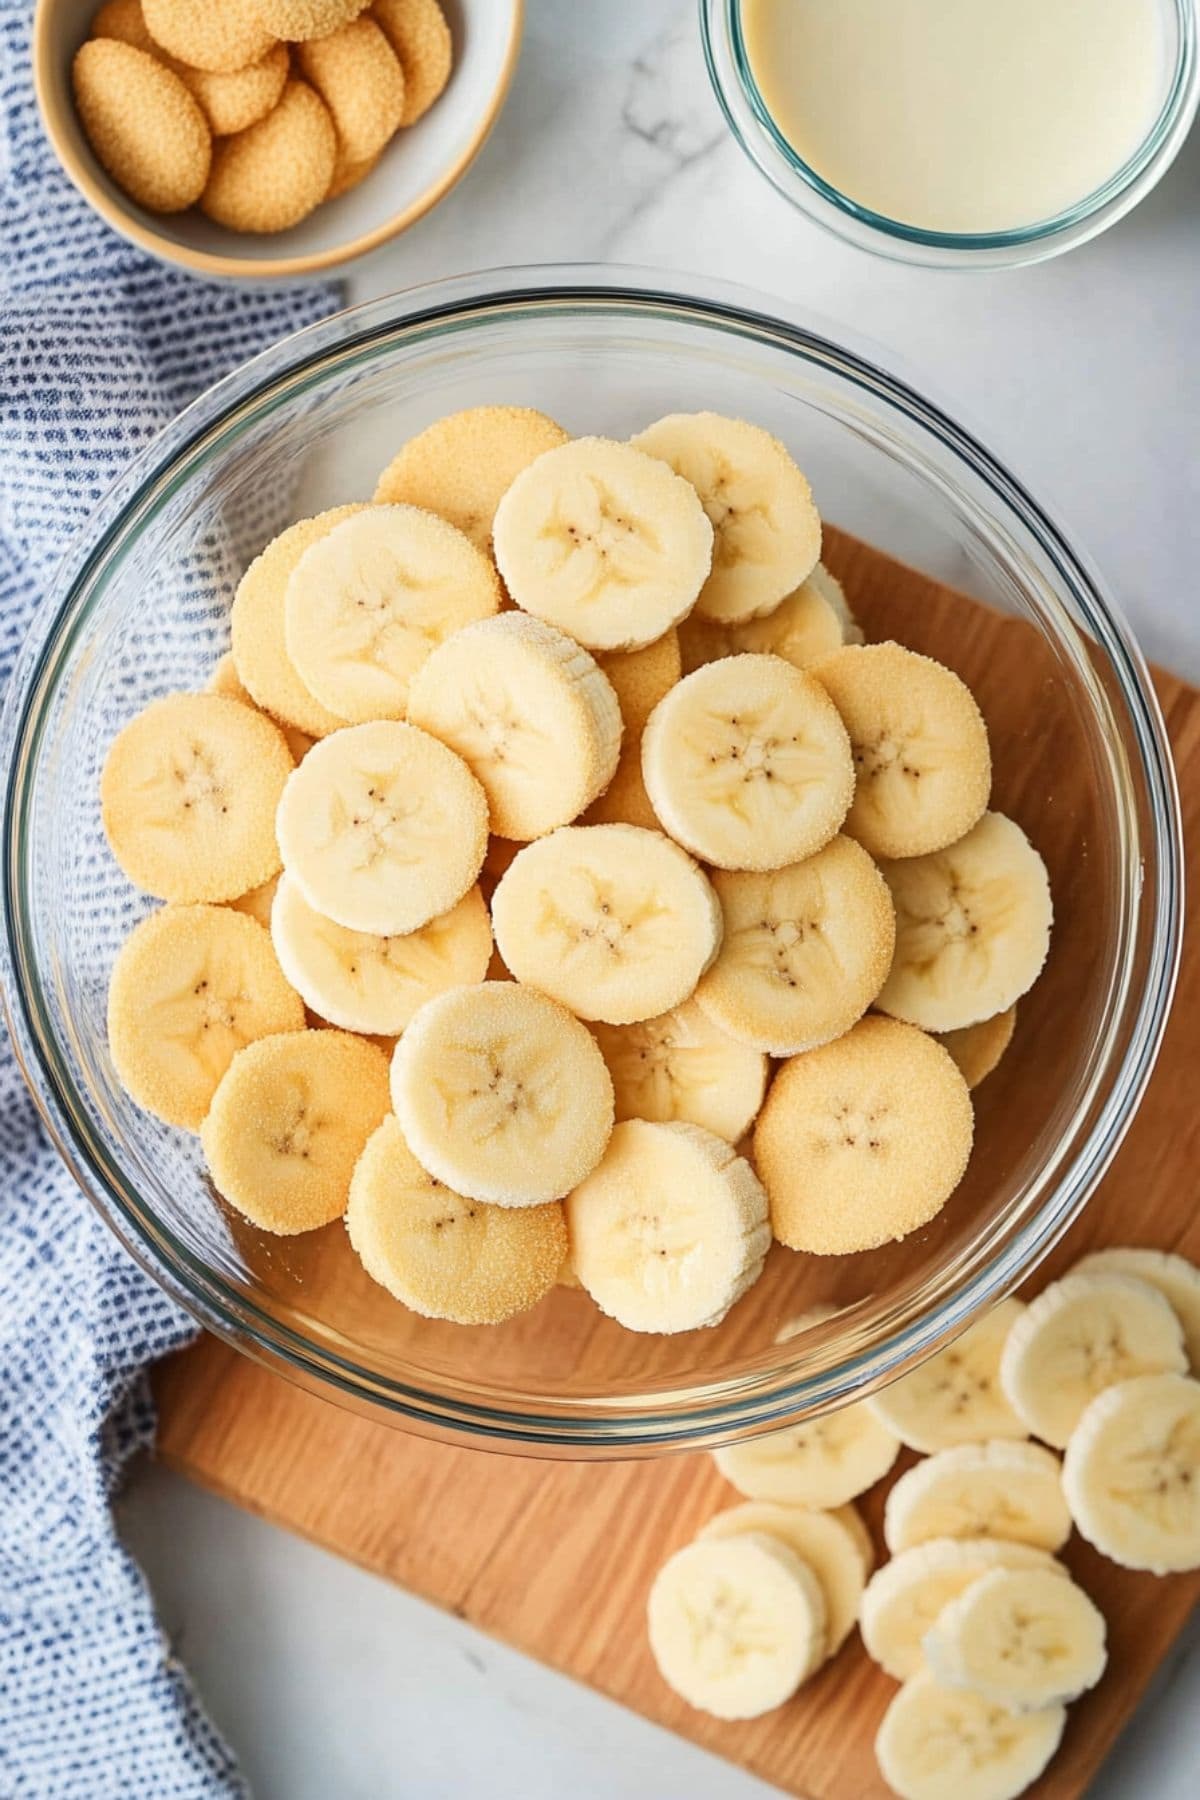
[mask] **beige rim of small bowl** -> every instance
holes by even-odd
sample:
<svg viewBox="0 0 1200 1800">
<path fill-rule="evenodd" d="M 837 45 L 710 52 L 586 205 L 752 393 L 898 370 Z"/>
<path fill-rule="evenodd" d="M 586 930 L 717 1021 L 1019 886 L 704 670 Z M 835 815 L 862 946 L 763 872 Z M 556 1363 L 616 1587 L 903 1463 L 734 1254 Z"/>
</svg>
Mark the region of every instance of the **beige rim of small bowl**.
<svg viewBox="0 0 1200 1800">
<path fill-rule="evenodd" d="M 513 0 L 512 24 L 501 69 L 484 112 L 462 154 L 409 206 L 379 227 L 345 244 L 313 253 L 249 261 L 189 248 L 152 230 L 117 205 L 96 178 L 86 160 L 77 155 L 62 124 L 61 111 L 53 95 L 50 74 L 55 47 L 50 41 L 48 0 L 37 0 L 33 24 L 32 61 L 35 94 L 44 130 L 64 172 L 89 205 L 121 236 L 152 254 L 203 275 L 251 280 L 311 274 L 354 260 L 394 238 L 430 211 L 461 179 L 480 152 L 504 105 L 515 73 L 524 23 L 525 0 Z"/>
</svg>

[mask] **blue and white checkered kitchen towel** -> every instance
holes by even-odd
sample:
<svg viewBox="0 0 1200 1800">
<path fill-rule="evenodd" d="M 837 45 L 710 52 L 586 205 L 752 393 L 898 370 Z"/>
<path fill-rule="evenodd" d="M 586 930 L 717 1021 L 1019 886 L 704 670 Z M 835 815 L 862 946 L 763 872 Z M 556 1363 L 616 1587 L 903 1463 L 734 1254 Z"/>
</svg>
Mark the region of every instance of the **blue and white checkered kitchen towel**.
<svg viewBox="0 0 1200 1800">
<path fill-rule="evenodd" d="M 114 1536 L 109 1505 L 128 1457 L 153 1440 L 154 1414 L 145 1373 L 149 1362 L 188 1341 L 193 1324 L 135 1265 L 82 1197 L 43 1133 L 6 1041 L 0 1044 L 0 1795 L 5 1800 L 203 1800 L 246 1793 L 237 1769 L 162 1638 L 142 1576 Z M 0 684 L 2 688 L 61 551 L 122 466 L 194 395 L 255 351 L 333 308 L 331 289 L 259 292 L 198 282 L 157 265 L 110 233 L 68 185 L 43 137 L 34 103 L 29 56 L 30 0 L 0 0 Z"/>
</svg>

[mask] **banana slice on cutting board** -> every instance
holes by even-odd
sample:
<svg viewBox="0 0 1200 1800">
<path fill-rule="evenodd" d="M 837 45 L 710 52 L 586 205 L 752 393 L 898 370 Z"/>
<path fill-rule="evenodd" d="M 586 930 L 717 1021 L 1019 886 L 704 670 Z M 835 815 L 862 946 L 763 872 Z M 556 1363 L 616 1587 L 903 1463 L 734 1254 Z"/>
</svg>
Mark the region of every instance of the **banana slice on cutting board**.
<svg viewBox="0 0 1200 1800">
<path fill-rule="evenodd" d="M 722 909 L 724 928 L 720 951 L 697 988 L 696 1001 L 715 1023 L 735 1038 L 779 1058 L 815 1048 L 845 1033 L 866 1011 L 888 975 L 894 949 L 895 927 L 890 891 L 870 857 L 853 840 L 839 835 L 808 859 L 785 868 L 761 873 L 714 870 L 712 878 Z"/>
<path fill-rule="evenodd" d="M 976 1580 L 941 1612 L 923 1643 L 929 1668 L 942 1687 L 968 1690 L 1019 1715 L 1072 1701 L 1099 1682 L 1107 1662 L 1105 1619 L 1085 1591 L 1060 1571 L 995 1569 Z"/>
<path fill-rule="evenodd" d="M 749 1719 L 772 1710 L 786 1701 L 823 1661 L 826 1629 L 824 1598 L 816 1576 L 789 1547 L 761 1532 L 696 1542 L 673 1554 L 656 1575 L 648 1600 L 649 1644 L 660 1672 L 669 1686 L 692 1706 L 724 1719 Z"/>
<path fill-rule="evenodd" d="M 768 612 L 811 575 L 821 551 L 821 525 L 809 484 L 784 445 L 761 427 L 709 412 L 667 415 L 632 438 L 635 447 L 667 463 L 697 491 L 714 531 L 712 568 L 697 600 L 697 612 L 718 621 L 736 623 Z"/>
<path fill-rule="evenodd" d="M 612 780 L 621 746 L 622 720 L 613 686 L 587 651 L 560 631 L 515 610 L 459 631 L 430 656 L 412 683 L 408 718 L 460 754 L 483 787 L 488 799 L 492 830 L 508 840 L 529 841 L 573 820 Z"/>
<path fill-rule="evenodd" d="M 623 825 L 564 827 L 522 850 L 494 890 L 492 908 L 493 928 L 502 958 L 517 980 L 542 990 L 584 1018 L 624 1025 L 660 1015 L 687 1000 L 718 948 L 721 931 L 720 907 L 708 878 L 685 852 L 660 833 Z"/>
<path fill-rule="evenodd" d="M 840 583 L 818 562 L 809 577 L 765 615 L 738 623 L 723 624 L 694 610 L 678 627 L 684 672 L 689 673 L 710 661 L 745 652 L 776 654 L 800 669 L 809 669 L 847 643 L 862 641 L 862 634 L 851 613 Z"/>
<path fill-rule="evenodd" d="M 1182 1328 L 1169 1303 L 1158 1290 L 1132 1276 L 1111 1272 L 1073 1273 L 1045 1288 L 1015 1323 L 1005 1343 L 1000 1362 L 1001 1382 L 1010 1403 L 1032 1433 L 1060 1449 L 1066 1445 L 1088 1403 L 1103 1389 L 1141 1375 L 1171 1372 L 1185 1373 L 1188 1366 Z"/>
<path fill-rule="evenodd" d="M 568 441 L 568 434 L 549 416 L 532 408 L 508 405 L 475 407 L 444 416 L 407 441 L 380 475 L 374 497 L 376 504 L 407 504 L 437 514 L 466 535 L 480 551 L 489 552 L 496 506 L 517 475 L 541 454 Z"/>
<path fill-rule="evenodd" d="M 353 723 L 405 717 L 413 677 L 433 651 L 459 629 L 499 612 L 500 584 L 489 558 L 447 521 L 413 506 L 369 506 L 336 523 L 305 550 L 287 579 L 284 613 L 286 653 L 305 685 L 330 712 Z"/>
<path fill-rule="evenodd" d="M 1067 1445 L 1062 1482 L 1075 1524 L 1092 1545 L 1119 1565 L 1160 1575 L 1200 1568 L 1200 1382 L 1175 1373 L 1140 1376 L 1104 1390 L 1087 1405 Z"/>
<path fill-rule="evenodd" d="M 839 1507 L 866 1491 L 887 1474 L 899 1453 L 899 1441 L 863 1403 L 856 1402 L 815 1420 L 747 1440 L 712 1453 L 720 1473 L 748 1498 L 819 1509 Z"/>
<path fill-rule="evenodd" d="M 786 1545 L 815 1573 L 825 1599 L 827 1622 L 826 1656 L 835 1654 L 854 1628 L 866 1579 L 870 1576 L 873 1560 L 869 1537 L 852 1506 L 824 1512 L 765 1502 L 749 1501 L 720 1512 L 706 1522 L 699 1535 L 700 1541 L 761 1532 Z"/>
<path fill-rule="evenodd" d="M 392 1101 L 406 1140 L 423 1167 L 458 1194 L 500 1205 L 534 1205 L 562 1198 L 598 1164 L 608 1142 L 613 1122 L 613 1086 L 596 1041 L 581 1023 L 549 997 L 514 982 L 495 981 L 453 989 L 429 1001 L 417 1011 L 397 1045 L 391 1068 Z"/>
<path fill-rule="evenodd" d="M 1182 1327 L 1192 1373 L 1200 1372 L 1200 1269 L 1181 1255 L 1145 1247 L 1110 1247 L 1088 1254 L 1074 1265 L 1070 1273 L 1117 1273 L 1132 1276 L 1147 1283 L 1159 1291 L 1172 1307 Z"/>
<path fill-rule="evenodd" d="M 379 721 L 342 730 L 317 744 L 288 781 L 277 809 L 276 830 L 285 869 L 309 906 L 347 929 L 383 936 L 411 933 L 454 906 L 478 877 L 489 838 L 486 794 L 461 758 L 430 735 L 402 722 Z"/>
<path fill-rule="evenodd" d="M 567 1198 L 566 1209 L 573 1267 L 583 1286 L 603 1311 L 630 1330 L 664 1334 L 716 1325 L 759 1277 L 770 1242 L 765 1193 L 750 1167 L 725 1140 L 692 1124 L 631 1120 L 616 1125 L 603 1158 Z"/>
<path fill-rule="evenodd" d="M 665 831 L 706 862 L 727 869 L 777 869 L 812 855 L 837 833 L 853 797 L 854 779 L 848 739 L 837 713 L 817 682 L 779 657 L 767 655 L 740 655 L 704 666 L 678 683 L 652 713 L 642 737 L 642 768 L 647 791 Z"/>
<path fill-rule="evenodd" d="M 1005 1011 L 973 1025 L 934 1035 L 950 1054 L 966 1080 L 969 1088 L 973 1090 L 995 1070 L 1011 1043 L 1017 1019 L 1017 1006 L 1013 1005 Z"/>
<path fill-rule="evenodd" d="M 352 1176 L 346 1220 L 350 1240 L 368 1274 L 405 1305 L 423 1316 L 474 1325 L 498 1323 L 533 1307 L 553 1288 L 568 1247 L 561 1204 L 514 1208 L 494 1206 L 459 1196 L 428 1173 L 413 1155 L 394 1116 L 383 1120 L 364 1148 Z"/>
<path fill-rule="evenodd" d="M 892 970 L 877 1002 L 881 1010 L 934 1033 L 956 1030 L 1009 1009 L 1033 984 L 1044 965 L 1050 942 L 1052 902 L 1045 864 L 1018 825 L 1001 814 L 989 812 L 957 843 L 932 854 L 881 863 L 896 910 L 897 938 Z"/>
<path fill-rule="evenodd" d="M 899 1800 L 1016 1800 L 1046 1769 L 1059 1747 L 1066 1721 L 1066 1709 L 1058 1704 L 1023 1715 L 974 1693 L 940 1685 L 931 1672 L 923 1669 L 907 1680 L 888 1707 L 876 1737 L 875 1750 L 881 1773 Z"/>
<path fill-rule="evenodd" d="M 605 438 L 579 438 L 542 454 L 516 477 L 496 508 L 493 530 L 494 550 L 501 575 L 518 606 L 562 630 L 593 651 L 634 649 L 658 639 L 690 611 L 712 564 L 713 531 L 693 488 L 653 456 Z"/>
<path fill-rule="evenodd" d="M 974 1118 L 968 1088 L 948 1054 L 927 1035 L 889 1019 L 865 1017 L 835 1042 L 792 1058 L 779 1069 L 755 1128 L 754 1161 L 770 1197 L 774 1236 L 791 1248 L 824 1255 L 852 1253 L 902 1238 L 935 1217 L 961 1179 L 971 1154 Z"/>
<path fill-rule="evenodd" d="M 1060 1549 L 1070 1535 L 1071 1520 L 1062 1489 L 1060 1460 L 1041 1446 L 1007 1440 L 994 1441 L 960 1445 L 929 1455 L 903 1474 L 888 1493 L 884 1516 L 884 1537 L 890 1551 L 898 1553 L 935 1539 L 981 1537 L 1021 1542 L 1052 1552 Z"/>
<path fill-rule="evenodd" d="M 1021 1440 L 1028 1435 L 1026 1427 L 1009 1403 L 1000 1382 L 1000 1357 L 1010 1329 L 1026 1310 L 1020 1301 L 1009 1297 L 994 1307 L 952 1343 L 867 1402 L 907 1447 L 927 1455 L 962 1444 L 1000 1439 Z"/>
<path fill-rule="evenodd" d="M 695 1003 L 688 1000 L 664 1015 L 622 1027 L 595 1022 L 592 1027 L 613 1079 L 617 1121 L 637 1118 L 658 1122 L 681 1121 L 698 1125 L 735 1145 L 747 1131 L 761 1108 L 769 1067 L 764 1054 L 722 1032 Z"/>
</svg>

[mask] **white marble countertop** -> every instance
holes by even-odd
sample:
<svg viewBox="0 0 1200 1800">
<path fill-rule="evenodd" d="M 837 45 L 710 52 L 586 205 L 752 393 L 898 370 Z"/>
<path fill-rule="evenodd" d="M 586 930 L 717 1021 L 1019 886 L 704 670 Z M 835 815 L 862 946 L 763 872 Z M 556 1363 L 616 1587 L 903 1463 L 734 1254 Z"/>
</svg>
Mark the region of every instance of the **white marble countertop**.
<svg viewBox="0 0 1200 1800">
<path fill-rule="evenodd" d="M 522 62 L 506 112 L 475 170 L 430 218 L 352 273 L 353 300 L 478 267 L 563 260 L 625 262 L 738 280 L 875 340 L 884 359 L 938 396 L 1012 465 L 1101 568 L 1152 656 L 1200 677 L 1200 432 L 1200 339 L 1200 134 L 1144 206 L 1104 238 L 1059 261 L 1013 274 L 959 275 L 906 269 L 857 252 L 812 228 L 766 185 L 725 131 L 702 66 L 694 0 L 532 0 Z M 121 1511 L 126 1539 L 147 1569 L 167 1627 L 262 1800 L 437 1800 L 485 1792 L 499 1800 L 675 1800 L 751 1800 L 766 1787 L 383 1583 L 151 1468 L 137 1472 Z M 1193 1800 L 1200 1691 L 1200 1634 L 1182 1644 L 1094 1790 L 1095 1800 Z"/>
</svg>

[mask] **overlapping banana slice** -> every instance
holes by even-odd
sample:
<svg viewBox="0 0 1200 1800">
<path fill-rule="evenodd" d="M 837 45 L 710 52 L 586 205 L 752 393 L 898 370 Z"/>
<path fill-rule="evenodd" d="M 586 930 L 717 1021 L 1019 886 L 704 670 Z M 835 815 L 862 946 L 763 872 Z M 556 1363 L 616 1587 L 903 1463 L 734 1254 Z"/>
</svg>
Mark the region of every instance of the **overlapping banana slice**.
<svg viewBox="0 0 1200 1800">
<path fill-rule="evenodd" d="M 819 1509 L 840 1508 L 886 1476 L 900 1451 L 899 1441 L 864 1403 L 854 1403 L 807 1423 L 746 1440 L 714 1452 L 714 1459 L 723 1476 L 748 1498 Z"/>
<path fill-rule="evenodd" d="M 1014 1800 L 1043 1773 L 1059 1747 L 1066 1721 L 1065 1707 L 1055 1704 L 1023 1715 L 975 1693 L 940 1685 L 929 1670 L 920 1670 L 909 1678 L 890 1703 L 876 1736 L 875 1751 L 882 1775 L 899 1800 Z"/>
<path fill-rule="evenodd" d="M 965 1443 L 1026 1438 L 1027 1430 L 1005 1396 L 999 1379 L 1000 1357 L 1010 1329 L 1025 1310 L 1022 1302 L 1012 1298 L 1001 1301 L 951 1344 L 867 1402 L 907 1447 L 927 1455 Z"/>
<path fill-rule="evenodd" d="M 380 476 L 374 496 L 375 503 L 403 503 L 435 513 L 467 535 L 480 551 L 489 552 L 495 508 L 517 475 L 543 452 L 566 442 L 568 434 L 550 417 L 532 408 L 505 405 L 473 407 L 440 418 L 405 443 Z"/>
<path fill-rule="evenodd" d="M 708 1520 L 699 1534 L 701 1541 L 760 1531 L 788 1546 L 815 1573 L 825 1598 L 827 1622 L 826 1656 L 833 1656 L 846 1640 L 856 1624 L 863 1590 L 873 1566 L 873 1549 L 860 1517 L 851 1505 L 827 1512 L 774 1503 L 749 1501 L 718 1513 Z"/>
<path fill-rule="evenodd" d="M 1192 1373 L 1200 1373 L 1200 1269 L 1180 1255 L 1149 1248 L 1115 1246 L 1089 1253 L 1073 1266 L 1071 1274 L 1116 1273 L 1135 1277 L 1159 1291 L 1172 1307 L 1182 1327 Z"/>
<path fill-rule="evenodd" d="M 1052 1552 L 1060 1549 L 1070 1535 L 1071 1521 L 1062 1490 L 1060 1460 L 1042 1446 L 1008 1440 L 957 1445 L 924 1458 L 900 1477 L 889 1493 L 885 1507 L 884 1534 L 889 1549 L 895 1554 L 929 1541 L 947 1538 L 991 1538 L 1021 1542 Z"/>
<path fill-rule="evenodd" d="M 1086 1592 L 1061 1571 L 995 1569 L 979 1578 L 940 1612 L 922 1647 L 932 1673 L 944 1688 L 969 1690 L 987 1701 L 1021 1714 L 1068 1703 L 1095 1685 L 1104 1672 L 1107 1660 L 1105 1620 Z"/>
<path fill-rule="evenodd" d="M 637 448 L 667 463 L 696 490 L 714 529 L 712 568 L 696 602 L 698 613 L 722 622 L 736 623 L 768 612 L 811 575 L 821 550 L 821 525 L 808 482 L 783 444 L 759 426 L 709 412 L 666 415 L 631 439 Z"/>
<path fill-rule="evenodd" d="M 820 562 L 816 564 L 807 579 L 764 615 L 737 623 L 722 623 L 695 610 L 678 626 L 683 672 L 688 673 L 709 662 L 740 653 L 768 653 L 778 655 L 802 670 L 811 668 L 846 643 L 862 642 L 862 633 L 850 611 L 841 585 Z"/>
<path fill-rule="evenodd" d="M 1175 1372 L 1135 1377 L 1103 1390 L 1085 1407 L 1068 1442 L 1063 1471 L 1064 1490 L 1076 1527 L 1091 1544 L 1119 1565 L 1161 1575 L 1200 1567 L 1200 1383 Z"/>
<path fill-rule="evenodd" d="M 1010 1045 L 1016 1027 L 1017 1009 L 1015 1004 L 1006 1010 L 980 1022 L 951 1031 L 934 1034 L 950 1054 L 966 1080 L 969 1088 L 973 1090 L 995 1070 Z"/>
<path fill-rule="evenodd" d="M 613 1079 L 617 1121 L 637 1118 L 659 1122 L 681 1121 L 696 1124 L 736 1145 L 749 1129 L 761 1108 L 768 1074 L 767 1056 L 721 1031 L 694 1002 L 687 1001 L 665 1014 L 633 1024 L 614 1027 L 597 1021 L 592 1027 Z"/>
</svg>

